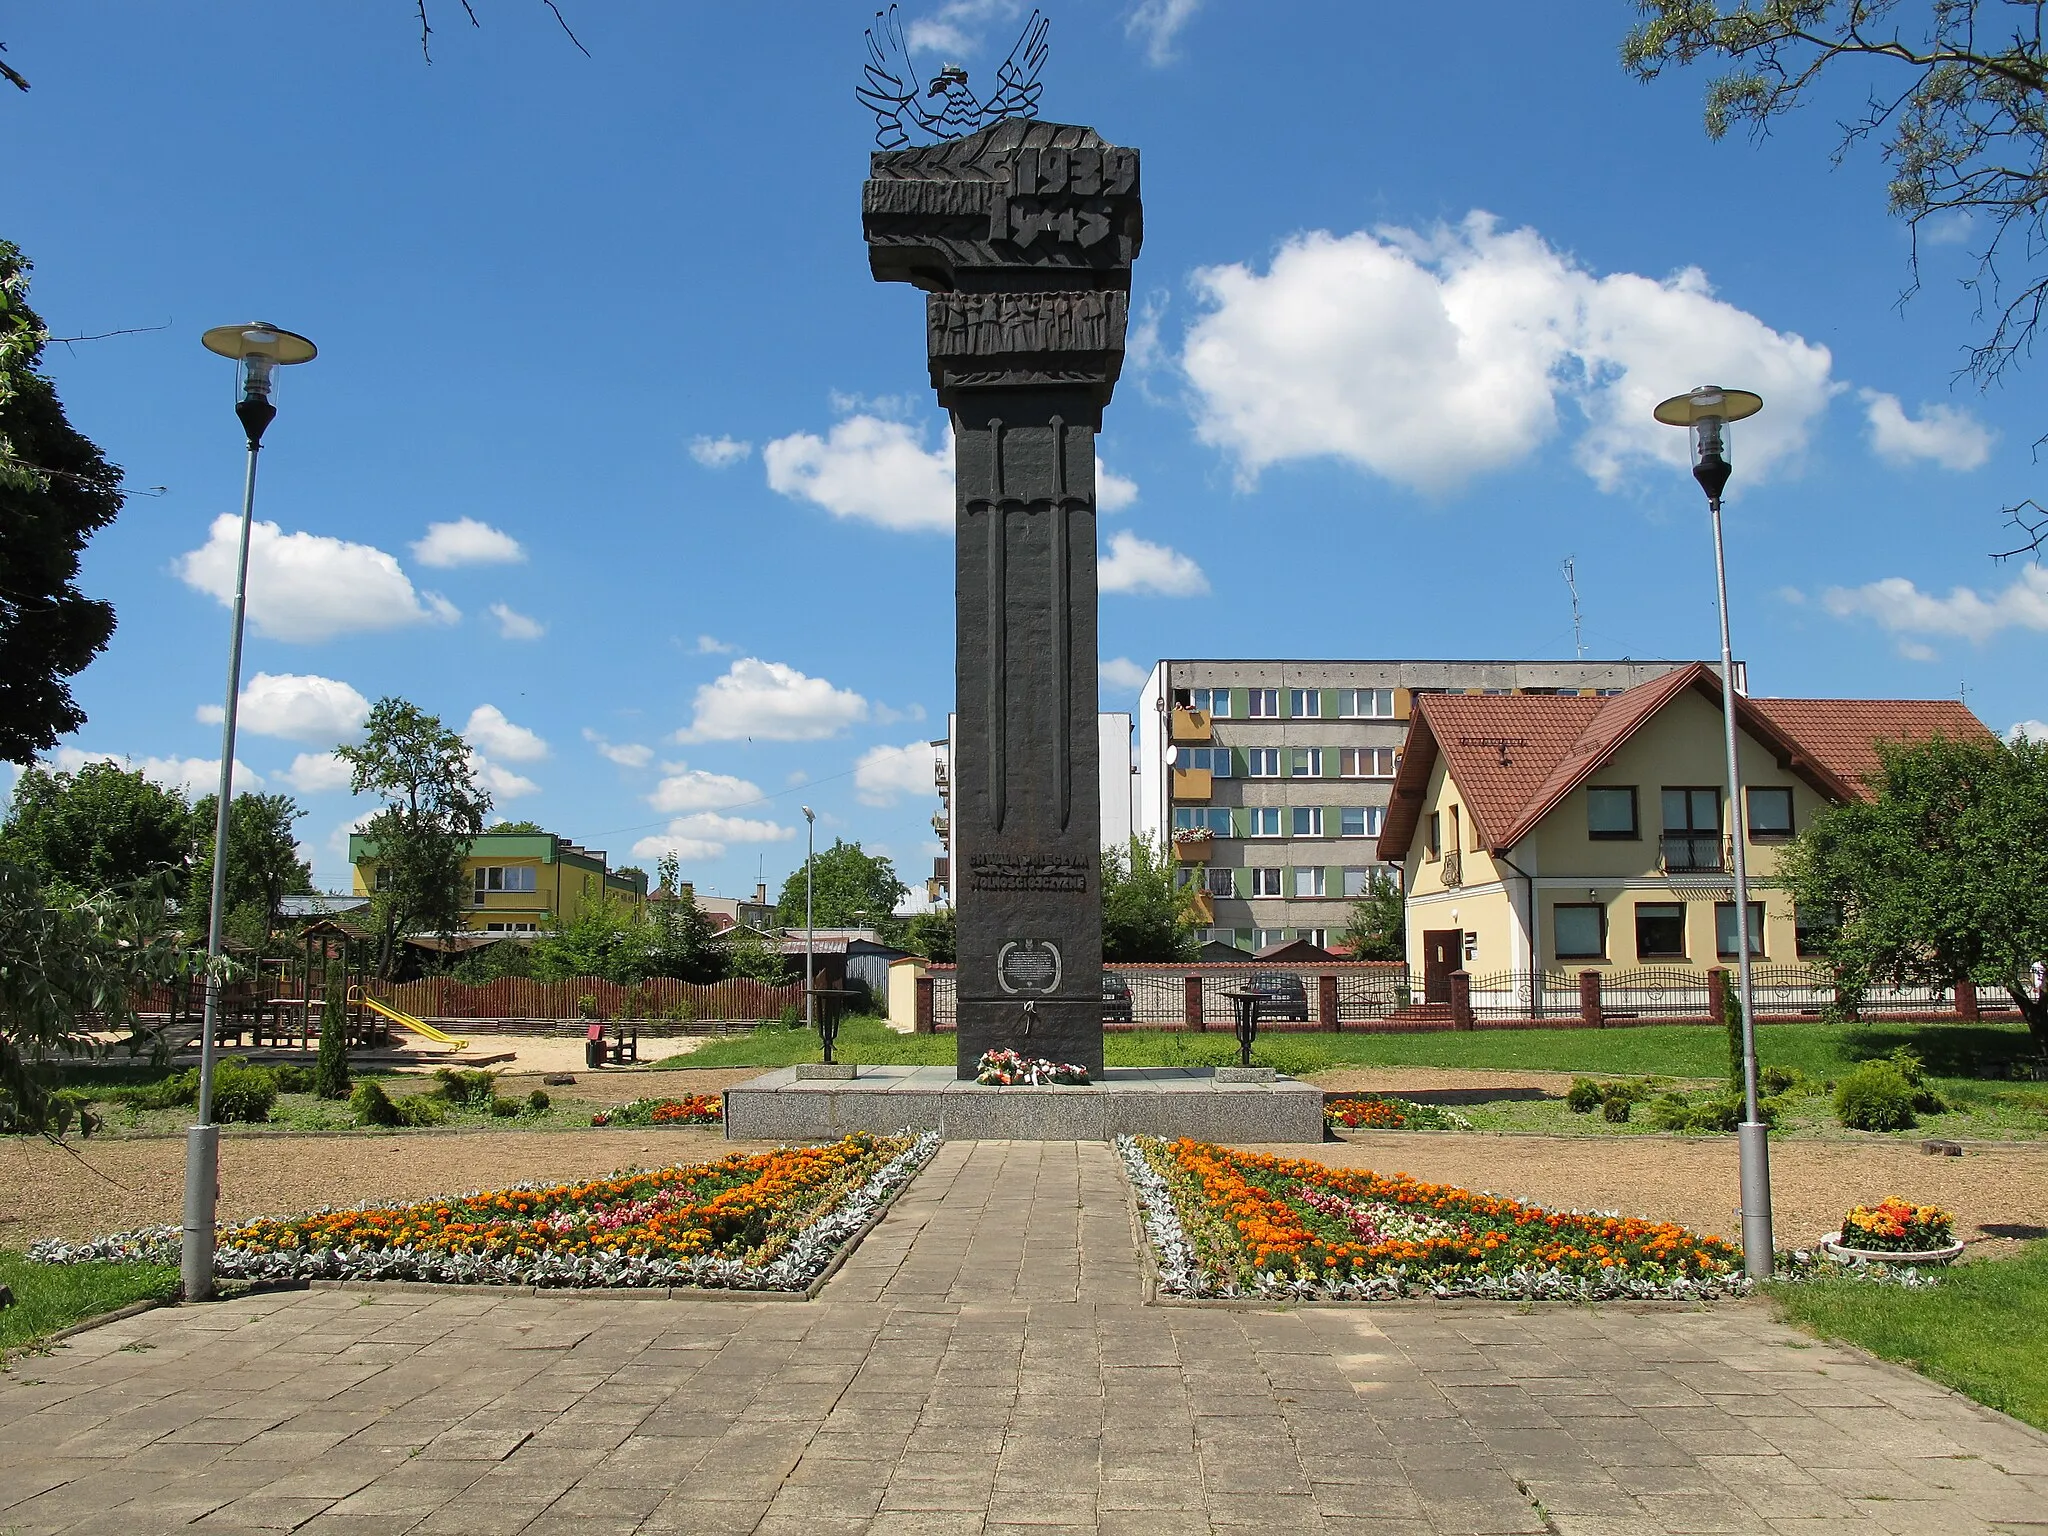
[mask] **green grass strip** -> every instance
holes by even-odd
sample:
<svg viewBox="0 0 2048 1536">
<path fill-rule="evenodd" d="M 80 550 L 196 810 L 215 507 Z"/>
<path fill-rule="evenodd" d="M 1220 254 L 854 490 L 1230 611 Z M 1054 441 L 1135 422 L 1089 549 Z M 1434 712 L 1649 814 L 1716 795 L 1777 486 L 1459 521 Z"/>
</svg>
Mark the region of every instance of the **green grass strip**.
<svg viewBox="0 0 2048 1536">
<path fill-rule="evenodd" d="M 0 1355 L 19 1349 L 73 1324 L 141 1300 L 166 1300 L 177 1292 L 180 1278 L 176 1266 L 106 1262 L 47 1266 L 29 1262 L 21 1253 L 0 1250 L 0 1282 L 12 1289 L 16 1305 L 0 1310 Z"/>
<path fill-rule="evenodd" d="M 2048 1241 L 2030 1243 L 2016 1258 L 1965 1263 L 1943 1272 L 1940 1285 L 1924 1290 L 1908 1290 L 1853 1280 L 1822 1280 L 1772 1287 L 1785 1318 L 1823 1337 L 1848 1341 L 1883 1359 L 1901 1363 L 1988 1406 L 2048 1431 L 2048 1351 L 2038 1342 L 2048 1335 Z"/>
</svg>

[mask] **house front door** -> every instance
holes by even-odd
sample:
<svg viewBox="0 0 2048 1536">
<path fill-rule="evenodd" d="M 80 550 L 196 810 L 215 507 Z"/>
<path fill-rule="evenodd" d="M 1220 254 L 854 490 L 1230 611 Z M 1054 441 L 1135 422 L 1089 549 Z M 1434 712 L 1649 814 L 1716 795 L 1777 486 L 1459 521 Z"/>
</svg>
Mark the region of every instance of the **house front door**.
<svg viewBox="0 0 2048 1536">
<path fill-rule="evenodd" d="M 1424 999 L 1426 1003 L 1447 1004 L 1451 1001 L 1449 976 L 1462 965 L 1463 933 L 1461 929 L 1425 930 L 1423 936 L 1424 964 Z"/>
</svg>

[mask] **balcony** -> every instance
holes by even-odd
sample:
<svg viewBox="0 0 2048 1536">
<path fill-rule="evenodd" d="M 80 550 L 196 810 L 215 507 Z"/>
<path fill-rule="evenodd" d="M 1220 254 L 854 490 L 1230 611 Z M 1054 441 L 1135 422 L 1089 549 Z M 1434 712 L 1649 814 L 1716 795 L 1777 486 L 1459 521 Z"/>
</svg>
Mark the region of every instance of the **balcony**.
<svg viewBox="0 0 2048 1536">
<path fill-rule="evenodd" d="M 1440 877 L 1444 889 L 1456 889 L 1462 885 L 1462 857 L 1460 851 L 1454 849 L 1444 853 L 1441 862 Z"/>
<path fill-rule="evenodd" d="M 1213 740 L 1212 718 L 1209 712 L 1177 707 L 1171 711 L 1170 740 L 1174 745 L 1205 745 Z"/>
<path fill-rule="evenodd" d="M 931 823 L 934 833 L 942 840 L 948 839 L 950 830 L 950 818 L 947 812 L 942 811 L 934 815 L 931 819 Z"/>
<path fill-rule="evenodd" d="M 1193 922 L 1203 926 L 1213 926 L 1215 922 L 1215 905 L 1213 896 L 1207 889 L 1197 888 L 1191 894 L 1190 912 Z"/>
<path fill-rule="evenodd" d="M 1212 770 L 1203 768 L 1176 768 L 1171 771 L 1171 796 L 1175 802 L 1206 802 L 1213 796 L 1213 779 Z"/>
<path fill-rule="evenodd" d="M 1724 842 L 1720 834 L 1699 832 L 1667 833 L 1661 838 L 1661 864 L 1664 874 L 1709 871 L 1718 872 L 1726 867 Z"/>
<path fill-rule="evenodd" d="M 1190 835 L 1185 832 L 1177 832 L 1174 837 L 1173 850 L 1176 862 L 1187 864 L 1207 864 L 1211 856 L 1214 838 L 1206 832 Z"/>
</svg>

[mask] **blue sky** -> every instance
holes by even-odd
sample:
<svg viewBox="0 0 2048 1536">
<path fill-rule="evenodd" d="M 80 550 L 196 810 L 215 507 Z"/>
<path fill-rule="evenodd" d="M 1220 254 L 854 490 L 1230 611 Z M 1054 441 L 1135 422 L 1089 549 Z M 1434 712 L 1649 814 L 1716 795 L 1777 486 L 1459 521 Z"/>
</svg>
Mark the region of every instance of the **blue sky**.
<svg viewBox="0 0 2048 1536">
<path fill-rule="evenodd" d="M 644 865 L 673 845 L 701 889 L 735 894 L 800 864 L 803 802 L 821 830 L 886 848 L 914 883 L 930 866 L 928 755 L 951 701 L 951 600 L 946 429 L 926 386 L 919 296 L 869 280 L 857 214 L 872 126 L 853 99 L 869 5 L 562 1 L 586 59 L 536 0 L 477 0 L 480 30 L 436 0 L 433 65 L 423 64 L 409 6 L 105 3 L 16 10 L 0 39 L 34 91 L 0 95 L 9 236 L 38 264 L 32 299 L 57 336 L 166 326 L 48 353 L 71 418 L 146 490 L 89 549 L 82 586 L 116 602 L 119 632 L 76 687 L 91 720 L 56 758 L 117 754 L 175 782 L 211 783 L 225 655 L 224 569 L 242 469 L 229 366 L 198 347 L 206 326 L 259 317 L 313 336 L 322 356 L 284 377 L 259 495 L 240 781 L 296 794 L 317 877 L 342 884 L 352 802 L 327 755 L 377 696 L 400 693 L 469 733 L 500 810 Z M 1852 81 L 1761 144 L 1704 139 L 1698 72 L 1643 87 L 1615 63 L 1626 5 L 1415 7 L 1150 0 L 1055 8 L 1043 112 L 1142 150 L 1146 215 L 1134 353 L 1104 431 L 1104 702 L 1124 708 L 1158 656 L 1557 657 L 1573 647 L 1561 560 L 1575 557 L 1589 655 L 1706 656 L 1717 646 L 1707 522 L 1676 432 L 1648 422 L 1649 403 L 1709 379 L 1765 394 L 1766 412 L 1738 436 L 1728 527 L 1736 642 L 1760 694 L 1966 697 L 1994 729 L 2042 718 L 2048 572 L 1992 562 L 2003 506 L 2035 493 L 2033 374 L 1986 395 L 1953 380 L 1971 322 L 1969 227 L 1937 230 L 1918 297 L 1900 309 L 1908 248 L 1872 154 L 1828 168 L 1835 123 L 1862 100 Z M 1022 24 L 1008 0 L 916 0 L 903 8 L 926 67 L 957 56 L 985 82 Z"/>
</svg>

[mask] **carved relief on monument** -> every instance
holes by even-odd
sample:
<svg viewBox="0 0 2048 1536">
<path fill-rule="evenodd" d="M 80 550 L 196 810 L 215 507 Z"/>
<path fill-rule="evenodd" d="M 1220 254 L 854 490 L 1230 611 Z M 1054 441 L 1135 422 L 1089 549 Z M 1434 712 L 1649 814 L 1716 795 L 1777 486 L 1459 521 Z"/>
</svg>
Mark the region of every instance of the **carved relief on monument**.
<svg viewBox="0 0 2048 1536">
<path fill-rule="evenodd" d="M 1128 295 L 1117 290 L 1106 291 L 998 293 L 942 292 L 927 295 L 928 350 L 931 356 L 993 357 L 1007 354 L 1061 352 L 1099 353 L 1123 350 L 1127 331 Z"/>
</svg>

